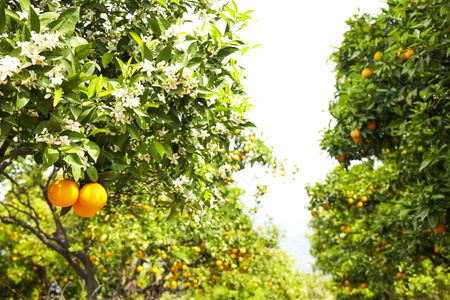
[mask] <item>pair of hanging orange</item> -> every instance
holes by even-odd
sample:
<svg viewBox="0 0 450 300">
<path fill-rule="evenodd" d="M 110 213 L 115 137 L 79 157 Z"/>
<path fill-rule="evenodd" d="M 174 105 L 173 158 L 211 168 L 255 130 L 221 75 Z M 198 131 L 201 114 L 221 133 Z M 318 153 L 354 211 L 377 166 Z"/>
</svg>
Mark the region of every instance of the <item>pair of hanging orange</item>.
<svg viewBox="0 0 450 300">
<path fill-rule="evenodd" d="M 107 193 L 104 187 L 97 183 L 91 183 L 85 184 L 79 191 L 78 185 L 72 180 L 61 178 L 51 183 L 48 189 L 47 194 L 49 201 L 56 206 L 63 207 L 68 207 L 73 206 L 74 212 L 81 217 L 92 217 L 100 209 L 105 206 L 107 199 Z"/>
</svg>

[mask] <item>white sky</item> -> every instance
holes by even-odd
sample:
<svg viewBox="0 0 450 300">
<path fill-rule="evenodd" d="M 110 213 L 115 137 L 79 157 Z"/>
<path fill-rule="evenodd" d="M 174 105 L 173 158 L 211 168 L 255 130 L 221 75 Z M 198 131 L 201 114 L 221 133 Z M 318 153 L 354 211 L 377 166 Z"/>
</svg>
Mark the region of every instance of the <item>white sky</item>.
<svg viewBox="0 0 450 300">
<path fill-rule="evenodd" d="M 259 226 L 271 216 L 276 224 L 285 231 L 286 237 L 283 241 L 284 247 L 290 255 L 296 258 L 297 264 L 302 271 L 310 272 L 313 259 L 309 252 L 309 240 L 304 236 L 308 231 L 307 224 L 311 213 L 305 208 L 309 200 L 305 190 L 307 184 L 323 180 L 327 172 L 338 164 L 320 150 L 319 141 L 321 137 L 319 131 L 328 126 L 331 116 L 328 112 L 328 104 L 333 98 L 335 80 L 332 63 L 327 63 L 328 58 L 336 47 L 342 42 L 344 33 L 347 29 L 346 21 L 353 15 L 365 12 L 376 14 L 381 12 L 380 7 L 388 7 L 384 2 L 377 0 L 279 0 L 275 2 L 266 0 L 235 0 L 240 11 L 255 10 L 252 15 L 254 20 L 240 35 L 244 41 L 250 41 L 251 45 L 264 44 L 246 53 L 240 62 L 247 70 L 246 92 L 252 97 L 251 102 L 254 106 L 249 116 L 262 132 L 278 158 L 288 159 L 290 165 L 296 164 L 301 168 L 294 182 L 291 176 L 273 178 L 272 173 L 266 175 L 262 169 L 258 181 L 248 178 L 253 172 L 247 171 L 235 177 L 249 188 L 257 182 L 269 185 L 267 193 L 262 199 L 262 207 L 255 216 L 255 221 Z"/>
</svg>

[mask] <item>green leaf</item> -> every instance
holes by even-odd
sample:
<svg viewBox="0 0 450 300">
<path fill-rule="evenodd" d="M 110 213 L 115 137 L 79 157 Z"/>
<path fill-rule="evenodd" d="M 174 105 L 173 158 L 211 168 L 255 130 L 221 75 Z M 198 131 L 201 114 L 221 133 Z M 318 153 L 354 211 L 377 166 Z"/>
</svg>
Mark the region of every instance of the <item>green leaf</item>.
<svg viewBox="0 0 450 300">
<path fill-rule="evenodd" d="M 55 97 L 53 103 L 53 105 L 55 108 L 58 103 L 61 97 L 62 93 L 62 88 L 57 88 L 55 91 Z"/>
<path fill-rule="evenodd" d="M 146 59 L 152 61 L 150 60 L 154 60 L 153 59 L 151 52 L 148 47 L 144 44 L 142 47 L 142 56 L 143 60 Z"/>
<path fill-rule="evenodd" d="M 78 154 L 73 153 L 69 153 L 64 156 L 63 160 L 71 166 L 75 166 L 74 165 L 81 167 L 83 166 L 83 164 Z"/>
<path fill-rule="evenodd" d="M 98 78 L 91 80 L 89 85 L 88 88 L 88 98 L 91 98 L 96 94 L 98 82 Z"/>
<path fill-rule="evenodd" d="M 29 0 L 20 0 L 20 5 L 22 12 L 26 12 L 30 10 L 30 8 L 31 4 Z"/>
<path fill-rule="evenodd" d="M 156 149 L 161 157 L 163 157 L 165 153 L 165 149 L 163 145 L 158 141 L 157 140 L 153 140 L 153 144 L 154 144 Z"/>
<path fill-rule="evenodd" d="M 62 129 L 60 124 L 61 120 L 53 114 L 51 114 L 48 125 L 48 132 L 60 132 Z"/>
<path fill-rule="evenodd" d="M 85 149 L 95 162 L 96 162 L 98 157 L 100 153 L 100 149 L 98 145 L 95 143 L 91 141 L 89 141 L 84 143 L 85 147 Z"/>
<path fill-rule="evenodd" d="M 6 23 L 5 3 L 5 0 L 4 0 L 0 2 L 0 34 L 3 34 Z"/>
<path fill-rule="evenodd" d="M 172 121 L 168 115 L 162 111 L 158 109 L 154 108 L 149 108 L 148 111 L 150 115 L 150 118 L 157 122 L 158 123 L 164 124 L 167 123 L 172 123 Z"/>
<path fill-rule="evenodd" d="M 426 168 L 433 160 L 432 158 L 427 158 L 423 160 L 420 167 L 419 172 Z"/>
<path fill-rule="evenodd" d="M 172 44 L 170 44 L 167 46 L 161 51 L 156 60 L 156 63 L 158 63 L 162 61 L 169 62 L 172 56 Z"/>
<path fill-rule="evenodd" d="M 139 36 L 139 35 L 133 32 L 130 32 L 130 34 L 132 37 L 141 48 L 144 44 L 144 43 L 140 37 Z"/>
<path fill-rule="evenodd" d="M 97 182 L 98 180 L 98 174 L 97 169 L 93 166 L 91 166 L 86 169 L 86 173 L 87 173 L 92 182 Z"/>
<path fill-rule="evenodd" d="M 89 55 L 91 48 L 90 49 L 90 44 L 82 44 L 84 45 L 77 46 L 75 49 L 75 56 L 79 59 L 81 60 L 87 57 L 87 55 Z"/>
<path fill-rule="evenodd" d="M 165 152 L 168 156 L 172 156 L 173 154 L 173 152 L 171 148 L 170 144 L 164 143 L 163 146 L 164 146 Z"/>
<path fill-rule="evenodd" d="M 62 207 L 59 216 L 60 214 L 60 218 L 61 217 L 65 215 L 71 210 L 72 206 L 68 206 L 70 207 Z"/>
<path fill-rule="evenodd" d="M 438 222 L 438 218 L 434 215 L 428 215 L 427 220 L 428 218 L 428 223 L 430 227 L 431 228 L 435 228 L 437 226 Z"/>
<path fill-rule="evenodd" d="M 114 53 L 107 52 L 103 54 L 102 59 L 102 64 L 104 68 L 106 68 L 110 62 L 111 62 L 114 57 Z"/>
<path fill-rule="evenodd" d="M 131 125 L 127 125 L 127 131 L 130 135 L 133 138 L 139 141 L 141 140 L 139 132 L 137 128 L 135 127 L 137 126 Z"/>
<path fill-rule="evenodd" d="M 7 38 L 1 38 L 0 43 L 0 54 L 10 54 L 14 49 L 12 45 L 5 39 Z"/>
<path fill-rule="evenodd" d="M 170 213 L 166 220 L 167 221 L 171 220 L 171 219 L 175 218 L 176 214 L 177 216 L 178 211 L 176 207 L 174 206 L 172 206 Z"/>
<path fill-rule="evenodd" d="M 74 29 L 79 19 L 80 8 L 78 7 L 76 8 L 70 8 L 60 15 L 58 19 L 48 25 L 51 31 L 57 31 L 63 34 L 72 32 Z"/>
<path fill-rule="evenodd" d="M 226 57 L 239 50 L 238 48 L 232 47 L 226 47 L 222 49 L 221 49 L 218 54 L 217 57 L 219 60 L 223 60 Z"/>
<path fill-rule="evenodd" d="M 31 30 L 36 32 L 39 33 L 40 31 L 40 21 L 38 16 L 32 7 L 31 9 L 30 7 L 29 12 L 28 19 L 30 27 Z"/>
<path fill-rule="evenodd" d="M 17 96 L 16 103 L 16 107 L 17 109 L 21 109 L 25 106 L 27 105 L 30 100 L 30 91 L 26 89 L 23 91 L 18 93 Z"/>
<path fill-rule="evenodd" d="M 162 159 L 160 155 L 153 142 L 151 142 L 147 144 L 148 146 L 148 150 L 150 154 L 157 162 L 161 162 Z"/>
<path fill-rule="evenodd" d="M 44 168 L 46 169 L 51 166 L 58 161 L 59 157 L 59 151 L 49 146 L 48 146 L 44 149 L 43 156 L 43 160 Z"/>
<path fill-rule="evenodd" d="M 81 177 L 81 172 L 82 174 L 81 167 L 77 165 L 73 165 L 71 166 L 72 172 L 72 174 L 74 178 L 75 183 L 76 182 L 78 182 Z"/>
</svg>

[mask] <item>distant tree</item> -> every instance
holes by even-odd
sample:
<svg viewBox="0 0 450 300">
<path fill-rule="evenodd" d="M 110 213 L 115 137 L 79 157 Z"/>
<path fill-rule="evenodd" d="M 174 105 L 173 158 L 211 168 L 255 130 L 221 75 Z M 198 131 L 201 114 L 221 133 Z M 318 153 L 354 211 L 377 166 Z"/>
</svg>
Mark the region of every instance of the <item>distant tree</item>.
<svg viewBox="0 0 450 300">
<path fill-rule="evenodd" d="M 356 16 L 348 21 L 349 28 L 342 44 L 332 57 L 336 65 L 336 99 L 330 103 L 330 111 L 335 119 L 334 125 L 325 131 L 321 142 L 322 148 L 343 165 L 330 173 L 325 181 L 307 188 L 312 197 L 310 207 L 314 215 L 311 224 L 315 229 L 312 252 L 318 259 L 317 267 L 332 275 L 337 286 L 345 286 L 345 280 L 349 280 L 350 289 L 339 290 L 338 297 L 345 299 L 444 299 L 449 291 L 448 267 L 450 263 L 449 208 L 450 174 L 449 161 L 450 123 L 448 93 L 449 88 L 448 71 L 449 60 L 448 41 L 450 28 L 449 7 L 445 2 L 436 0 L 406 1 L 387 1 L 388 7 L 377 16 Z M 367 284 L 364 289 L 359 284 Z"/>
</svg>

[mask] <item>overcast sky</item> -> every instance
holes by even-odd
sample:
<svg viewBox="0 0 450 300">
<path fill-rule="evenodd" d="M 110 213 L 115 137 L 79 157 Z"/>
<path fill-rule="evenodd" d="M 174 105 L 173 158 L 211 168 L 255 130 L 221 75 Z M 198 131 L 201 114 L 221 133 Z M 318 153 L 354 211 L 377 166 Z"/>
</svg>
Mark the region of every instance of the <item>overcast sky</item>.
<svg viewBox="0 0 450 300">
<path fill-rule="evenodd" d="M 263 169 L 259 171 L 259 180 L 249 179 L 251 172 L 240 173 L 236 178 L 247 186 L 259 182 L 270 185 L 262 201 L 263 206 L 254 217 L 257 225 L 264 223 L 269 216 L 285 231 L 286 237 L 283 241 L 284 247 L 297 260 L 297 264 L 302 271 L 310 272 L 312 259 L 309 253 L 309 240 L 304 236 L 308 232 L 307 223 L 311 214 L 305 207 L 309 201 L 305 189 L 306 185 L 323 179 L 328 171 L 336 166 L 337 162 L 327 157 L 319 148 L 320 131 L 327 127 L 331 117 L 328 111 L 328 102 L 333 99 L 334 83 L 333 64 L 326 61 L 333 51 L 333 47 L 338 47 L 343 39 L 343 35 L 347 28 L 345 21 L 354 15 L 364 13 L 379 14 L 386 5 L 382 0 L 280 0 L 276 1 L 260 0 L 236 0 L 239 9 L 245 11 L 250 9 L 255 11 L 252 15 L 257 22 L 253 22 L 241 33 L 241 37 L 252 45 L 259 44 L 263 45 L 246 53 L 240 63 L 246 68 L 247 81 L 245 85 L 254 107 L 249 115 L 250 119 L 257 125 L 278 158 L 288 160 L 290 165 L 296 164 L 301 168 L 294 181 L 291 176 L 273 178 L 272 173 L 266 175 Z"/>
</svg>

